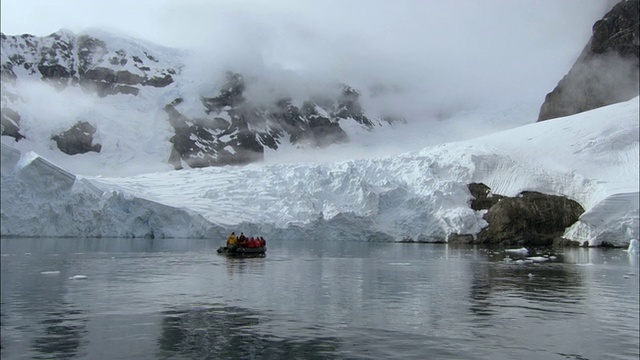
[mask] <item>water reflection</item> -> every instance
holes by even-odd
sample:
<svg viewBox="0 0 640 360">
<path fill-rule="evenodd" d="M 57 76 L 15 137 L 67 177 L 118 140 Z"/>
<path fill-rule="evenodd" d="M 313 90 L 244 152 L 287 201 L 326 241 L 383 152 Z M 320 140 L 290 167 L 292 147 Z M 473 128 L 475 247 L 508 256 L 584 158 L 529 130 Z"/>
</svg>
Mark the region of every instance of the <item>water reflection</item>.
<svg viewBox="0 0 640 360">
<path fill-rule="evenodd" d="M 32 358 L 63 359 L 77 357 L 86 343 L 87 327 L 90 316 L 87 310 L 80 308 L 73 302 L 67 300 L 70 295 L 69 290 L 68 270 L 76 264 L 75 259 L 49 255 L 47 251 L 70 243 L 65 241 L 50 239 L 19 239 L 12 241 L 2 240 L 2 262 L 1 287 L 2 325 L 3 332 L 2 341 L 3 359 L 6 352 L 28 354 Z M 56 270 L 56 272 L 44 275 L 42 271 Z"/>
<path fill-rule="evenodd" d="M 225 306 L 206 306 L 196 308 L 175 308 L 164 311 L 161 323 L 161 334 L 158 340 L 159 356 L 163 358 L 183 357 L 203 359 L 337 359 L 340 342 L 338 338 L 313 335 L 314 329 L 302 329 L 293 337 L 290 331 L 286 331 L 283 337 L 278 337 L 276 329 L 271 329 L 271 320 L 267 314 L 239 307 Z"/>
<path fill-rule="evenodd" d="M 492 261 L 472 263 L 472 280 L 469 292 L 471 303 L 470 311 L 478 316 L 488 316 L 504 310 L 505 307 L 521 307 L 529 310 L 544 309 L 542 316 L 550 316 L 554 312 L 563 316 L 572 316 L 576 305 L 584 301 L 587 295 L 586 283 L 580 270 L 571 264 L 566 264 L 564 254 L 554 254 L 544 253 L 548 256 L 551 255 L 553 260 L 537 263 L 518 264 L 505 261 L 506 254 L 493 250 L 487 250 L 488 257 Z M 535 256 L 543 254 L 529 254 Z"/>
<path fill-rule="evenodd" d="M 23 254 L 27 253 L 40 254 L 71 254 L 79 252 L 86 253 L 137 253 L 168 252 L 204 251 L 211 252 L 220 244 L 204 239 L 155 239 L 137 238 L 133 239 L 125 238 L 25 238 L 16 239 L 10 238 L 1 240 L 1 252 L 4 254 Z"/>
<path fill-rule="evenodd" d="M 560 358 L 567 356 L 590 358 L 638 358 L 638 259 L 620 250 L 564 249 L 554 260 L 538 264 L 505 263 L 503 251 L 479 248 L 438 245 L 300 241 L 295 244 L 274 240 L 267 258 L 233 259 L 216 254 L 216 242 L 151 239 L 94 239 L 96 243 L 81 239 L 2 240 L 2 269 L 0 318 L 2 359 L 35 358 L 192 359 L 284 359 L 395 358 L 412 359 L 445 358 L 469 359 Z M 87 280 L 69 280 L 76 274 L 88 275 Z"/>
<path fill-rule="evenodd" d="M 225 257 L 224 262 L 228 275 L 239 274 L 264 274 L 265 261 L 265 256 L 251 257 L 227 257 L 223 255 L 217 255 L 221 257 Z"/>
<path fill-rule="evenodd" d="M 58 311 L 50 311 L 43 314 L 43 320 L 37 323 L 43 327 L 42 333 L 34 337 L 32 344 L 32 350 L 43 355 L 42 357 L 36 355 L 35 358 L 62 359 L 72 358 L 78 355 L 79 350 L 85 341 L 84 339 L 87 333 L 86 324 L 88 321 L 88 313 L 84 311 L 73 309 Z"/>
</svg>

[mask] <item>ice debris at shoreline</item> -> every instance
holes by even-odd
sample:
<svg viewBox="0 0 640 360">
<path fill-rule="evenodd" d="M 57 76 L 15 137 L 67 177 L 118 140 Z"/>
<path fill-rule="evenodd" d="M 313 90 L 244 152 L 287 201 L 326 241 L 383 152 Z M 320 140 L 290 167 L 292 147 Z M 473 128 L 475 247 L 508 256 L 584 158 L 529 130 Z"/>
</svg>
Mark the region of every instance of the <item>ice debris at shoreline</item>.
<svg viewBox="0 0 640 360">
<path fill-rule="evenodd" d="M 505 249 L 505 252 L 510 255 L 528 256 L 528 251 L 526 248 L 522 247 L 523 248 L 515 249 Z"/>
<path fill-rule="evenodd" d="M 60 274 L 60 271 L 42 271 L 41 274 L 44 275 L 56 275 Z"/>
</svg>

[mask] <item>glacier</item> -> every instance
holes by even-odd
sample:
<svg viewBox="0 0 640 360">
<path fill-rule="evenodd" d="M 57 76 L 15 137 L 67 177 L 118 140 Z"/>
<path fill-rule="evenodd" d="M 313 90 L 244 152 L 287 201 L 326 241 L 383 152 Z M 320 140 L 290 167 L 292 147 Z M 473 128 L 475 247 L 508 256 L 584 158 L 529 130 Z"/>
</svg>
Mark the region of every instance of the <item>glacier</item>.
<svg viewBox="0 0 640 360">
<path fill-rule="evenodd" d="M 399 241 L 407 238 L 425 242 L 446 241 L 448 234 L 477 234 L 486 224 L 482 212 L 469 208 L 471 196 L 466 184 L 482 181 L 496 194 L 514 196 L 525 190 L 567 196 L 581 204 L 586 210 L 577 223 L 566 230 L 564 237 L 591 246 L 607 243 L 624 246 L 639 238 L 639 98 L 629 101 L 554 120 L 526 125 L 467 140 L 439 144 L 399 155 L 330 162 L 263 164 L 155 172 L 119 177 L 74 174 L 33 152 L 19 152 L 7 140 L 2 143 L 1 235 L 32 237 L 127 237 L 206 238 L 222 241 L 232 231 L 283 239 L 318 238 L 334 240 Z"/>
</svg>

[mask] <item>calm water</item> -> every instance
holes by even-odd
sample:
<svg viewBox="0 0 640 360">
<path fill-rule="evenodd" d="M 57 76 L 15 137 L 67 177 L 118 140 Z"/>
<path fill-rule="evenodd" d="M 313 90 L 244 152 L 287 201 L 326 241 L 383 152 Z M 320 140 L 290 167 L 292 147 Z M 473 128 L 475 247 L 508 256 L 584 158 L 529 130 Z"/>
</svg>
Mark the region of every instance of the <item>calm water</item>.
<svg viewBox="0 0 640 360">
<path fill-rule="evenodd" d="M 554 261 L 538 264 L 507 264 L 503 252 L 478 248 L 441 245 L 343 242 L 338 241 L 290 242 L 269 241 L 266 258 L 232 259 L 215 254 L 220 243 L 196 240 L 94 239 L 1 239 L 1 359 L 56 358 L 99 359 L 635 359 L 640 356 L 638 258 L 621 250 L 563 249 Z M 70 279 L 81 274 L 87 279 Z"/>
</svg>

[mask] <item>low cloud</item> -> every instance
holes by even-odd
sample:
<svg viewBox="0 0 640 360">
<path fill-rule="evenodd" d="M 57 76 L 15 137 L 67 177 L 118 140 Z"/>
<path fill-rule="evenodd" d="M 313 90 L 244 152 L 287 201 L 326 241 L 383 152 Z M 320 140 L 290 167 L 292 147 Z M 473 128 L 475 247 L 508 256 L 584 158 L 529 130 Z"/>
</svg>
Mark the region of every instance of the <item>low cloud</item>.
<svg viewBox="0 0 640 360">
<path fill-rule="evenodd" d="M 542 101 L 545 95 L 569 69 L 590 36 L 592 24 L 611 7 L 611 0 L 520 1 L 496 0 L 477 2 L 458 0 L 443 2 L 366 0 L 284 1 L 232 0 L 206 1 L 202 0 L 138 2 L 112 1 L 33 1 L 28 4 L 15 0 L 2 0 L 2 31 L 11 35 L 17 29 L 37 35 L 46 35 L 61 28 L 79 31 L 88 27 L 106 27 L 167 46 L 194 49 L 205 57 L 201 62 L 214 77 L 229 70 L 266 78 L 265 88 L 290 88 L 292 92 L 311 92 L 325 83 L 348 83 L 368 95 L 381 86 L 397 90 L 395 94 L 407 100 L 399 108 L 417 108 L 406 113 L 446 112 L 459 107 L 467 108 L 494 102 Z"/>
<path fill-rule="evenodd" d="M 485 2 L 451 1 L 444 3 L 405 1 L 391 3 L 384 1 L 263 2 L 251 1 L 193 1 L 185 3 L 167 3 L 156 14 L 166 27 L 164 40 L 172 45 L 196 49 L 205 59 L 206 68 L 213 72 L 236 71 L 265 82 L 255 86 L 265 93 L 272 91 L 306 96 L 333 83 L 346 83 L 363 91 L 363 102 L 369 102 L 372 107 L 390 107 L 389 111 L 413 119 L 427 118 L 489 104 L 526 102 L 538 106 L 571 66 L 590 37 L 592 24 L 608 10 L 609 4 L 599 1 L 530 2 L 492 1 Z"/>
<path fill-rule="evenodd" d="M 89 27 L 102 27 L 170 47 L 188 49 L 191 53 L 184 71 L 197 74 L 199 90 L 206 96 L 214 96 L 228 70 L 242 73 L 247 81 L 247 92 L 257 101 L 269 102 L 282 96 L 304 99 L 314 95 L 334 93 L 336 84 L 347 84 L 363 92 L 360 101 L 364 108 L 375 115 L 391 115 L 406 118 L 412 133 L 403 136 L 430 143 L 431 137 L 448 135 L 430 132 L 433 124 L 451 118 L 450 131 L 462 131 L 464 123 L 471 124 L 464 133 L 448 134 L 452 140 L 488 131 L 488 127 L 502 128 L 508 124 L 533 123 L 545 96 L 569 70 L 591 35 L 591 26 L 613 6 L 613 0 L 518 1 L 504 0 L 471 1 L 455 0 L 443 2 L 403 0 L 392 2 L 385 0 L 262 1 L 256 0 L 167 0 L 131 2 L 120 0 L 86 2 L 82 0 L 24 2 L 16 0 L 2 0 L 2 31 L 6 34 L 30 33 L 43 36 L 65 27 L 77 32 Z M 469 115 L 482 109 L 482 115 Z M 365 143 L 363 153 L 370 153 Z"/>
</svg>

